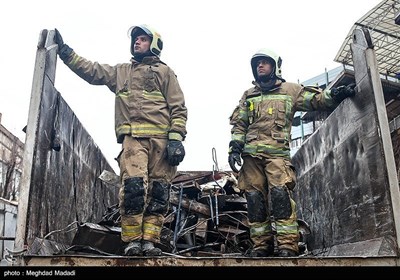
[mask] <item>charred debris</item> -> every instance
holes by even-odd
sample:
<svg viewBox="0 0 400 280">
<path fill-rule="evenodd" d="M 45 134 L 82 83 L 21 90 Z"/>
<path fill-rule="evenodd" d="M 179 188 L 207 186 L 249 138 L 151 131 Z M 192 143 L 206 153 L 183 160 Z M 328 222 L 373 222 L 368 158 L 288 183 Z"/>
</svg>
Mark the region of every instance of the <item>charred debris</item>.
<svg viewBox="0 0 400 280">
<path fill-rule="evenodd" d="M 191 172 L 178 172 L 172 184 L 170 195 L 170 205 L 162 231 L 160 244 L 156 244 L 164 251 L 163 255 L 172 256 L 195 257 L 209 257 L 216 256 L 220 257 L 241 256 L 252 246 L 249 235 L 249 228 L 247 218 L 247 205 L 244 193 L 237 188 L 237 174 L 232 172 L 203 171 L 195 171 Z M 120 239 L 120 221 L 119 206 L 116 204 L 109 207 L 99 223 L 73 223 L 66 228 L 49 233 L 42 239 L 36 238 L 28 250 L 28 254 L 35 255 L 106 255 L 114 256 L 123 254 L 124 245 Z M 51 235 L 61 231 L 76 230 L 72 244 L 60 244 L 51 240 Z M 300 237 L 300 252 L 304 255 L 308 253 L 307 244 L 307 237 L 310 233 L 308 224 L 299 219 Z M 111 187 L 118 187 L 118 177 L 111 172 L 105 171 L 101 174 L 100 179 Z"/>
</svg>

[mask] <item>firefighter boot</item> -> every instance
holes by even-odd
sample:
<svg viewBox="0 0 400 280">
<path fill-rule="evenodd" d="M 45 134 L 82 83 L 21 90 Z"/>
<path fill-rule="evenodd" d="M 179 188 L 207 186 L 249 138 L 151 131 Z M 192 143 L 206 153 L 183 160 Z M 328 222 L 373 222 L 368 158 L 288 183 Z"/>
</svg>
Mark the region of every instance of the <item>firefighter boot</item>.
<svg viewBox="0 0 400 280">
<path fill-rule="evenodd" d="M 273 246 L 267 245 L 269 246 L 254 248 L 252 249 L 245 253 L 247 254 L 244 254 L 248 257 L 267 257 L 272 255 L 274 251 L 273 248 Z"/>
<path fill-rule="evenodd" d="M 280 249 L 277 256 L 280 257 L 294 257 L 298 255 L 295 251 L 288 249 Z"/>
<path fill-rule="evenodd" d="M 140 241 L 132 241 L 125 247 L 124 252 L 126 256 L 141 256 L 142 254 L 142 245 Z"/>
<path fill-rule="evenodd" d="M 158 248 L 154 247 L 154 243 L 149 241 L 144 241 L 142 247 L 144 256 L 160 256 L 162 254 L 162 250 Z"/>
</svg>

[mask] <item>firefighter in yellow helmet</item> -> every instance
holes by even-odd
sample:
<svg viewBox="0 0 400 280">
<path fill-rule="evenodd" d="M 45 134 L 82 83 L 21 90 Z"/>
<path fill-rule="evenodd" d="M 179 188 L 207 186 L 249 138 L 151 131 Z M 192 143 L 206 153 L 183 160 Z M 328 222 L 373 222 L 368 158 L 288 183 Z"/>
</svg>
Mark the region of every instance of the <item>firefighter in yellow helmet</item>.
<svg viewBox="0 0 400 280">
<path fill-rule="evenodd" d="M 161 255 L 162 251 L 157 245 L 160 241 L 160 234 L 169 205 L 169 194 L 171 182 L 175 175 L 179 164 L 184 158 L 185 150 L 182 143 L 186 135 L 187 110 L 183 93 L 173 70 L 159 59 L 163 46 L 163 42 L 159 33 L 147 25 L 138 25 L 130 28 L 128 34 L 131 40 L 130 49 L 132 56 L 130 63 L 124 63 L 113 66 L 90 61 L 80 56 L 62 40 L 60 33 L 56 28 L 55 40 L 59 48 L 58 54 L 65 64 L 74 72 L 89 83 L 95 85 L 106 85 L 115 95 L 115 130 L 117 142 L 122 144 L 122 150 L 117 158 L 120 169 L 121 186 L 120 195 L 121 229 L 121 239 L 126 245 L 124 249 L 125 255 L 144 255 L 148 256 Z"/>
<path fill-rule="evenodd" d="M 355 96 L 354 84 L 331 89 L 322 90 L 314 87 L 306 87 L 299 84 L 286 82 L 282 77 L 281 68 L 282 58 L 269 49 L 261 49 L 251 57 L 251 68 L 254 76 L 253 87 L 245 91 L 238 105 L 233 112 L 230 118 L 231 130 L 231 140 L 229 144 L 229 164 L 233 171 L 238 172 L 238 187 L 246 193 L 248 219 L 250 227 L 250 236 L 254 247 L 245 253 L 251 257 L 262 257 L 271 256 L 290 257 L 298 255 L 299 232 L 296 214 L 296 205 L 292 195 L 296 180 L 296 174 L 290 160 L 290 135 L 293 118 L 296 111 L 332 110 L 347 97 Z M 242 166 L 239 171 L 237 166 Z"/>
</svg>

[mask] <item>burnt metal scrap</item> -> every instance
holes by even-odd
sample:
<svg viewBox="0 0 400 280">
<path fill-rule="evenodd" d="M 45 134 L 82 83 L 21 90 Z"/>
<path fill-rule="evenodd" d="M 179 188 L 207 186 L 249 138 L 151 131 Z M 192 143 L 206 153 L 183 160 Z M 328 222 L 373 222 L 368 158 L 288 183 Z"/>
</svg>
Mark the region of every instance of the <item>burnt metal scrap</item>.
<svg viewBox="0 0 400 280">
<path fill-rule="evenodd" d="M 165 223 L 166 239 L 173 254 L 183 254 L 191 256 L 208 255 L 242 254 L 251 247 L 247 218 L 246 201 L 243 195 L 236 187 L 237 180 L 232 173 L 220 172 L 187 172 L 177 176 L 173 182 L 170 199 L 171 207 L 171 211 L 168 215 Z"/>
<path fill-rule="evenodd" d="M 170 209 L 166 216 L 164 226 L 162 230 L 160 247 L 168 254 L 191 256 L 198 256 L 236 254 L 241 255 L 251 247 L 247 218 L 246 201 L 243 194 L 236 187 L 237 180 L 233 174 L 225 172 L 195 172 L 179 172 L 172 184 L 170 195 Z M 114 205 L 108 209 L 99 225 L 106 227 L 120 227 L 119 205 Z M 82 243 L 83 239 L 88 240 L 87 238 L 75 238 L 75 242 Z M 97 244 L 103 251 L 107 251 L 105 247 Z M 83 234 L 83 230 L 78 231 L 77 235 Z M 96 244 L 87 244 L 93 246 Z"/>
</svg>

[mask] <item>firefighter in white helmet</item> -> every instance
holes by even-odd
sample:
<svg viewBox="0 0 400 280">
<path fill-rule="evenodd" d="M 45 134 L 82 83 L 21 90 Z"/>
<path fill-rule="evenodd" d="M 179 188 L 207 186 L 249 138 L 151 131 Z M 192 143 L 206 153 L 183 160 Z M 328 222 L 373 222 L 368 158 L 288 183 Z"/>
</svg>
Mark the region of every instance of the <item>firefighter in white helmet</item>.
<svg viewBox="0 0 400 280">
<path fill-rule="evenodd" d="M 347 97 L 355 96 L 354 84 L 323 91 L 315 87 L 306 87 L 299 84 L 286 82 L 282 77 L 281 69 L 282 61 L 281 57 L 269 49 L 261 49 L 254 54 L 251 59 L 251 68 L 254 76 L 253 87 L 245 91 L 238 105 L 233 112 L 230 118 L 231 130 L 231 140 L 229 144 L 229 164 L 233 171 L 238 172 L 238 187 L 245 192 L 247 203 L 247 209 L 250 228 L 250 236 L 254 247 L 244 253 L 251 257 L 260 257 L 273 256 L 288 257 L 297 256 L 299 252 L 298 246 L 299 234 L 296 212 L 296 205 L 292 195 L 296 180 L 295 170 L 290 160 L 290 135 L 293 118 L 296 111 L 327 111 L 332 110 Z M 237 166 L 242 166 L 239 171 Z"/>
<path fill-rule="evenodd" d="M 65 64 L 74 72 L 89 83 L 95 85 L 106 85 L 115 95 L 115 130 L 117 142 L 122 144 L 122 150 L 117 158 L 120 169 L 121 186 L 120 195 L 121 223 L 121 238 L 126 245 L 124 249 L 125 255 L 144 255 L 148 256 L 161 255 L 162 251 L 157 245 L 160 241 L 160 235 L 169 204 L 169 196 L 170 184 L 176 173 L 177 167 L 186 154 L 182 143 L 186 135 L 187 110 L 183 93 L 173 70 L 159 59 L 163 46 L 163 42 L 159 33 L 147 25 L 138 25 L 130 28 L 128 34 L 131 40 L 130 51 L 133 56 L 130 63 L 124 63 L 113 66 L 90 61 L 80 56 L 64 42 L 57 28 L 55 40 L 59 48 L 58 54 Z"/>
</svg>

